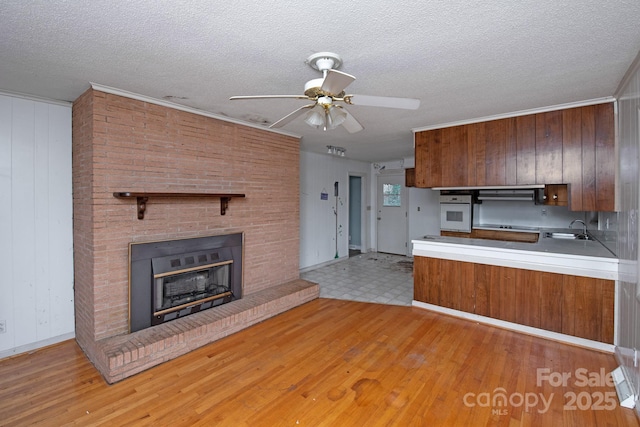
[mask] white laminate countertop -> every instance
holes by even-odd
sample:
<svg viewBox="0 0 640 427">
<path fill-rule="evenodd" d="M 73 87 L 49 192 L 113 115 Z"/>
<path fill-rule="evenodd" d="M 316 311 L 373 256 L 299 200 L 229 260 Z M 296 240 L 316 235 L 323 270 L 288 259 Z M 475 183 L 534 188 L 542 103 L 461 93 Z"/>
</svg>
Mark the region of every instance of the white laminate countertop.
<svg viewBox="0 0 640 427">
<path fill-rule="evenodd" d="M 412 255 L 518 268 L 613 280 L 618 280 L 618 258 L 597 240 L 582 240 L 556 239 L 543 237 L 544 232 L 569 232 L 577 230 L 559 229 L 541 229 L 541 234 L 537 243 L 530 243 L 440 236 L 425 236 L 421 239 L 413 240 Z"/>
</svg>

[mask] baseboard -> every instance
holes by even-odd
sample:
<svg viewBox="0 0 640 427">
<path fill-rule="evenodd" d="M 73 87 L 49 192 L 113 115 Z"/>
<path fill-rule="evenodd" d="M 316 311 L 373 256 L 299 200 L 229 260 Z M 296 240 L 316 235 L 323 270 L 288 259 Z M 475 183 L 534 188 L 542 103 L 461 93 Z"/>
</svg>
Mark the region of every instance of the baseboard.
<svg viewBox="0 0 640 427">
<path fill-rule="evenodd" d="M 333 259 L 332 259 L 328 261 L 310 266 L 305 267 L 300 269 L 299 272 L 300 274 L 304 273 L 323 267 L 342 261 L 349 258 L 349 256 L 348 255 L 337 258 Z"/>
<path fill-rule="evenodd" d="M 418 307 L 464 319 L 469 320 L 518 332 L 555 341 L 613 354 L 615 350 L 615 345 L 586 339 L 564 334 L 541 329 L 501 320 L 447 308 L 413 300 L 412 305 Z"/>
<path fill-rule="evenodd" d="M 52 345 L 75 338 L 75 332 L 71 332 L 66 334 L 61 335 L 44 340 L 39 341 L 20 346 L 8 350 L 0 351 L 0 359 L 17 355 L 24 353 L 30 352 Z"/>
</svg>

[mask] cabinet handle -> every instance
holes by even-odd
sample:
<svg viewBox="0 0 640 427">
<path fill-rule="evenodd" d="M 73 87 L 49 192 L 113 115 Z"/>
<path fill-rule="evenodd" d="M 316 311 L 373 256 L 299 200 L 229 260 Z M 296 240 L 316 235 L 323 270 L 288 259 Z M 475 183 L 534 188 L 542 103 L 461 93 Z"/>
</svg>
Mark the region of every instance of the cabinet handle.
<svg viewBox="0 0 640 427">
<path fill-rule="evenodd" d="M 557 200 L 558 199 L 558 195 L 554 194 L 553 197 L 554 200 Z"/>
</svg>

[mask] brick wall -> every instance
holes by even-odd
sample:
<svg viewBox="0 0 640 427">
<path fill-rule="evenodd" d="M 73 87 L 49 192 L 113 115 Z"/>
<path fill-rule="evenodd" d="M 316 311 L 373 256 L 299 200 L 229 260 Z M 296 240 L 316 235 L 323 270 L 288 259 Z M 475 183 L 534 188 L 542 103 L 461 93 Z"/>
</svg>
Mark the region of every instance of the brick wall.
<svg viewBox="0 0 640 427">
<path fill-rule="evenodd" d="M 90 89 L 73 103 L 73 156 L 76 337 L 82 348 L 91 348 L 97 340 L 128 333 L 128 243 L 141 242 L 241 232 L 245 232 L 244 294 L 248 295 L 299 278 L 299 142 L 296 138 Z M 135 200 L 117 199 L 111 195 L 116 191 L 245 193 L 247 198 L 231 199 L 226 215 L 221 217 L 219 199 L 198 198 L 180 199 L 149 199 L 144 220 L 138 220 Z"/>
</svg>

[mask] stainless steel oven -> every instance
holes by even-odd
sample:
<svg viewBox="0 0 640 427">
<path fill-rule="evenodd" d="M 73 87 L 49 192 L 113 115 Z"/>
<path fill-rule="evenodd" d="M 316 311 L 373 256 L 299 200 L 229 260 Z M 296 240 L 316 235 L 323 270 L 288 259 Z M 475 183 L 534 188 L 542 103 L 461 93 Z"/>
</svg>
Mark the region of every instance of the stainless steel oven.
<svg viewBox="0 0 640 427">
<path fill-rule="evenodd" d="M 443 231 L 466 232 L 471 232 L 472 222 L 472 195 L 452 195 L 440 195 L 440 229 Z"/>
</svg>

